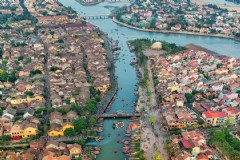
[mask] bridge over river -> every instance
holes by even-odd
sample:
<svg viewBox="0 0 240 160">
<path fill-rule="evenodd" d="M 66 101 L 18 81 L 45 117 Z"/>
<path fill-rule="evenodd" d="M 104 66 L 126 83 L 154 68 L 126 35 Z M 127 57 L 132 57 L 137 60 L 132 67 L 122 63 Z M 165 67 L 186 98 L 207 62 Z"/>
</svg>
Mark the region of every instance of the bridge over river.
<svg viewBox="0 0 240 160">
<path fill-rule="evenodd" d="M 84 18 L 88 20 L 93 19 L 104 19 L 111 18 L 115 16 L 114 14 L 103 14 L 101 15 L 95 15 L 85 16 L 81 16 Z"/>
<path fill-rule="evenodd" d="M 101 118 L 128 118 L 135 117 L 139 117 L 142 115 L 139 113 L 127 113 L 121 112 L 118 112 L 114 113 L 109 113 L 99 114 L 98 117 Z"/>
</svg>

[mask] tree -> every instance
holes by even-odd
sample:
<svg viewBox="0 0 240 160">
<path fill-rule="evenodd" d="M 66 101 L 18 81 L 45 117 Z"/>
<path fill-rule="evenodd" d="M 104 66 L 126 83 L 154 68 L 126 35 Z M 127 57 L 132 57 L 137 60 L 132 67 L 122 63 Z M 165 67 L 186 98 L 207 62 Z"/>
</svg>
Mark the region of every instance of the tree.
<svg viewBox="0 0 240 160">
<path fill-rule="evenodd" d="M 0 115 L 2 115 L 3 111 L 1 107 L 0 110 Z"/>
<path fill-rule="evenodd" d="M 82 157 L 81 156 L 76 159 L 77 160 L 82 160 Z"/>
<path fill-rule="evenodd" d="M 35 94 L 31 91 L 27 91 L 26 90 L 25 95 L 29 96 L 33 96 Z"/>
<path fill-rule="evenodd" d="M 72 128 L 68 128 L 64 130 L 64 136 L 65 136 L 69 137 L 74 136 L 75 132 L 76 131 Z"/>
<path fill-rule="evenodd" d="M 86 141 L 85 139 L 80 139 L 73 141 L 78 144 L 83 145 L 87 142 Z"/>
<path fill-rule="evenodd" d="M 89 126 L 92 127 L 97 123 L 97 121 L 95 117 L 91 117 L 89 121 Z"/>
<path fill-rule="evenodd" d="M 6 141 L 10 141 L 11 140 L 11 136 L 9 135 L 4 135 L 0 137 L 0 138 L 3 142 Z"/>
<path fill-rule="evenodd" d="M 237 90 L 236 93 L 238 93 L 238 97 L 240 98 L 240 90 Z"/>
<path fill-rule="evenodd" d="M 155 117 L 154 116 L 150 116 L 149 118 L 149 122 L 152 124 L 155 123 Z"/>
<path fill-rule="evenodd" d="M 186 93 L 185 96 L 187 100 L 188 103 L 193 103 L 195 100 L 194 96 L 192 94 L 188 93 Z"/>
<path fill-rule="evenodd" d="M 95 99 L 91 99 L 87 101 L 86 104 L 86 110 L 90 112 L 91 113 L 95 111 L 96 111 L 96 107 L 97 103 Z"/>
<path fill-rule="evenodd" d="M 82 115 L 83 111 L 82 107 L 77 104 L 77 103 L 73 104 L 72 103 L 70 110 L 72 110 L 76 112 L 77 112 L 78 115 Z"/>
<path fill-rule="evenodd" d="M 58 67 L 54 66 L 53 65 L 50 69 L 50 71 L 56 72 L 54 71 L 58 70 Z"/>
<path fill-rule="evenodd" d="M 161 160 L 161 156 L 159 152 L 155 152 L 154 155 L 154 160 Z"/>
<path fill-rule="evenodd" d="M 82 118 L 80 118 L 76 120 L 73 122 L 74 127 L 76 131 L 76 132 L 80 133 L 85 129 L 86 129 L 88 124 L 87 123 L 86 119 Z"/>
</svg>

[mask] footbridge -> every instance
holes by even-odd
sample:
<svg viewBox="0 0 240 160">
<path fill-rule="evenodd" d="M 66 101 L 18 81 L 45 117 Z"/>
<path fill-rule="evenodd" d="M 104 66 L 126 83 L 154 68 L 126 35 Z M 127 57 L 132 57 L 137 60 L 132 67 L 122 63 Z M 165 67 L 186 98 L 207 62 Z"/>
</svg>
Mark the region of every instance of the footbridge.
<svg viewBox="0 0 240 160">
<path fill-rule="evenodd" d="M 118 112 L 114 113 L 108 113 L 100 114 L 99 113 L 98 118 L 128 118 L 135 117 L 139 117 L 142 115 L 139 113 L 127 113 L 121 112 Z"/>
<path fill-rule="evenodd" d="M 85 16 L 81 16 L 84 18 L 88 20 L 93 19 L 106 19 L 111 18 L 115 16 L 114 14 L 106 14 L 104 15 L 95 15 Z"/>
</svg>

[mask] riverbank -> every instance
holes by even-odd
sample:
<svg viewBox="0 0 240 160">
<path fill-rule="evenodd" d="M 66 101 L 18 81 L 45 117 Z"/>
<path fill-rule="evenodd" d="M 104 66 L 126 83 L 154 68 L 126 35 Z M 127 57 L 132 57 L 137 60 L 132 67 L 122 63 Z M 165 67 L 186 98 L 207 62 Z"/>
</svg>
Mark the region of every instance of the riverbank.
<svg viewBox="0 0 240 160">
<path fill-rule="evenodd" d="M 230 39 L 238 41 L 239 40 L 234 37 L 227 36 L 219 34 L 209 34 L 201 33 L 197 33 L 182 31 L 176 31 L 160 30 L 146 29 L 135 27 L 119 21 L 114 17 L 112 18 L 113 22 L 132 29 L 146 32 L 154 32 L 158 33 L 171 34 L 178 34 L 193 35 L 199 36 L 214 37 L 221 38 Z"/>
</svg>

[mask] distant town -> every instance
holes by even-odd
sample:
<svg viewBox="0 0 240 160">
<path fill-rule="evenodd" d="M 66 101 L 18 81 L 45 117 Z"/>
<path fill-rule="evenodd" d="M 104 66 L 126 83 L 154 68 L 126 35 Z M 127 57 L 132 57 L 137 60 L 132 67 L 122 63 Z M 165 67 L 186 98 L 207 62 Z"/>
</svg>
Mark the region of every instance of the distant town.
<svg viewBox="0 0 240 160">
<path fill-rule="evenodd" d="M 121 22 L 128 25 L 148 31 L 170 31 L 178 33 L 189 34 L 187 33 L 199 34 L 212 35 L 226 37 L 239 38 L 239 22 L 240 14 L 236 11 L 229 11 L 226 9 L 219 8 L 217 5 L 210 4 L 202 5 L 198 5 L 193 3 L 189 0 L 153 1 L 147 0 L 139 0 L 141 1 L 136 1 L 128 7 L 124 7 L 116 13 L 116 19 Z"/>
</svg>

